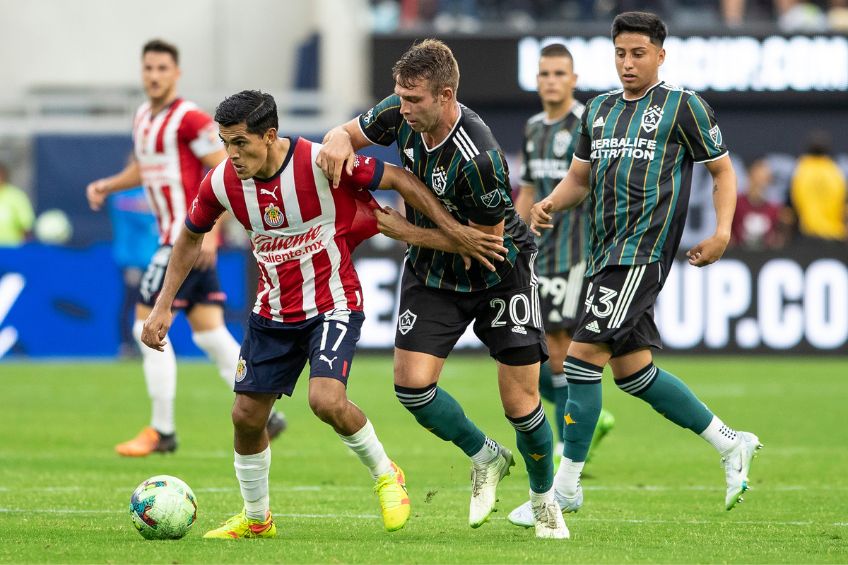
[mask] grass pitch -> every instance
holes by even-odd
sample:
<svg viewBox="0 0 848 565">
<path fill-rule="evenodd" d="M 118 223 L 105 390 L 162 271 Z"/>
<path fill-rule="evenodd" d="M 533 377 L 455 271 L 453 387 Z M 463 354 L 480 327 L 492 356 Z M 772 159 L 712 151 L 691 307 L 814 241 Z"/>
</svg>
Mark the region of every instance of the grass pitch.
<svg viewBox="0 0 848 565">
<path fill-rule="evenodd" d="M 332 431 L 310 414 L 302 381 L 294 397 L 280 402 L 289 419 L 289 430 L 272 445 L 271 502 L 278 526 L 277 540 L 214 541 L 201 539 L 202 534 L 242 508 L 233 468 L 229 413 L 232 397 L 208 363 L 180 364 L 177 409 L 179 448 L 175 454 L 123 460 L 114 454 L 113 445 L 134 435 L 149 419 L 149 406 L 139 363 L 0 363 L 0 563 L 739 563 L 848 563 L 848 428 L 844 425 L 847 359 L 773 358 L 660 358 L 659 363 L 688 382 L 699 396 L 731 426 L 757 433 L 765 445 L 751 470 L 753 490 L 731 513 L 723 510 L 724 482 L 717 455 L 704 441 L 660 418 L 647 405 L 615 389 L 610 375 L 605 376 L 605 403 L 618 422 L 587 467 L 585 508 L 567 518 L 572 540 L 543 542 L 505 520 L 508 511 L 527 498 L 527 483 L 522 461 L 501 485 L 499 512 L 478 531 L 468 528 L 469 463 L 459 450 L 424 431 L 393 397 L 390 357 L 357 357 L 348 392 L 370 417 L 389 454 L 405 469 L 414 513 L 405 530 L 390 534 L 383 532 L 368 473 L 347 451 Z M 145 541 L 133 530 L 128 514 L 129 494 L 142 479 L 161 473 L 179 476 L 195 489 L 199 505 L 198 522 L 186 538 L 176 541 Z M 514 449 L 514 432 L 504 418 L 497 396 L 493 362 L 486 358 L 455 356 L 448 361 L 441 384 L 460 400 L 468 414 L 485 432 Z"/>
</svg>

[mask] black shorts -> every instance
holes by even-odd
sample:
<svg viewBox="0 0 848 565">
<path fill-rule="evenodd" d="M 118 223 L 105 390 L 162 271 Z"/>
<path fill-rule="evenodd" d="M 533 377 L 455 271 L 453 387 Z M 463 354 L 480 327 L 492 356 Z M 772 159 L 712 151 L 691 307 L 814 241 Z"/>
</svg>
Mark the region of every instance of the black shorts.
<svg viewBox="0 0 848 565">
<path fill-rule="evenodd" d="M 569 271 L 554 274 L 538 276 L 540 303 L 545 331 L 549 332 L 566 330 L 570 335 L 574 333 L 585 298 L 588 281 L 585 277 L 586 263 L 575 264 Z"/>
<path fill-rule="evenodd" d="M 607 267 L 591 277 L 578 325 L 573 335 L 573 341 L 589 343 L 606 343 L 611 349 L 613 358 L 647 347 L 661 348 L 661 339 L 653 317 L 654 303 L 662 287 L 660 262 L 644 265 Z"/>
<path fill-rule="evenodd" d="M 195 304 L 211 304 L 223 306 L 226 300 L 226 295 L 221 289 L 216 269 L 212 268 L 207 270 L 191 270 L 177 293 L 172 305 L 172 309 L 182 309 L 189 311 Z M 141 304 L 152 307 L 163 285 L 166 270 L 173 248 L 169 245 L 162 245 L 156 252 L 152 258 L 141 280 L 139 291 Z"/>
<path fill-rule="evenodd" d="M 539 345 L 539 360 L 543 362 L 547 359 L 547 348 L 545 343 L 538 297 L 538 285 L 531 266 L 535 253 L 519 253 L 514 267 L 500 283 L 488 289 L 470 292 L 458 292 L 428 287 L 416 277 L 407 260 L 404 265 L 402 279 L 398 322 L 395 340 L 396 348 L 425 353 L 445 359 L 472 321 L 473 331 L 494 357 L 509 349 Z"/>
<path fill-rule="evenodd" d="M 291 396 L 307 360 L 310 364 L 310 377 L 329 377 L 340 381 L 346 385 L 365 315 L 361 311 L 335 310 L 311 318 L 302 322 L 284 323 L 273 321 L 252 312 L 249 318 L 247 331 L 243 341 L 236 371 L 234 388 L 235 392 L 273 393 Z"/>
</svg>

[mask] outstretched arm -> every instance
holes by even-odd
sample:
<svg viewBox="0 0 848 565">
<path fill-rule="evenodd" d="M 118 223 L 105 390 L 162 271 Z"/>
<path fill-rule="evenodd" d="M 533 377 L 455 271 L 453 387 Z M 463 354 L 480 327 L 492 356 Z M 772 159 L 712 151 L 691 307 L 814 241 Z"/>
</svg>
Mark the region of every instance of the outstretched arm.
<svg viewBox="0 0 848 565">
<path fill-rule="evenodd" d="M 553 226 L 551 214 L 577 206 L 589 194 L 589 181 L 590 167 L 589 163 L 578 159 L 574 159 L 565 178 L 559 182 L 550 195 L 533 205 L 530 214 L 530 229 L 536 236 L 541 235 L 540 229 L 551 229 Z"/>
<path fill-rule="evenodd" d="M 686 254 L 691 265 L 699 267 L 706 266 L 719 260 L 723 254 L 730 240 L 732 223 L 735 211 L 737 198 L 736 185 L 736 177 L 729 154 L 716 160 L 704 163 L 714 180 L 713 201 L 716 216 L 716 229 L 714 234 L 691 248 Z"/>
<path fill-rule="evenodd" d="M 101 209 L 106 199 L 110 194 L 132 188 L 141 184 L 142 180 L 139 165 L 135 159 L 131 159 L 125 168 L 120 172 L 115 175 L 93 181 L 86 187 L 86 195 L 91 209 L 97 211 Z"/>
<path fill-rule="evenodd" d="M 171 307 L 176 294 L 198 257 L 200 253 L 205 234 L 192 232 L 184 226 L 173 248 L 169 261 L 162 288 L 150 314 L 144 323 L 141 340 L 149 347 L 162 352 L 166 343 L 164 339 L 170 327 L 172 320 Z"/>
</svg>

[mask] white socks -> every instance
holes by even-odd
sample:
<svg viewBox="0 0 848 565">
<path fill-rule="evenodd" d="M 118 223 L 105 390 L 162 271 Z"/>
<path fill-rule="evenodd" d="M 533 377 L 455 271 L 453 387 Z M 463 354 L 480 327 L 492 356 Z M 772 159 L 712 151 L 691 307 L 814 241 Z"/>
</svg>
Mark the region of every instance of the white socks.
<svg viewBox="0 0 848 565">
<path fill-rule="evenodd" d="M 248 455 L 241 455 L 234 451 L 234 464 L 236 475 L 238 479 L 247 517 L 252 519 L 265 521 L 270 510 L 269 495 L 269 474 L 271 459 L 271 451 L 270 446 L 258 454 Z"/>
<path fill-rule="evenodd" d="M 133 327 L 133 335 L 139 346 L 143 362 L 143 370 L 152 407 L 151 426 L 163 434 L 171 434 L 175 432 L 174 411 L 174 401 L 176 389 L 176 361 L 174 351 L 169 341 L 164 347 L 164 352 L 160 352 L 147 347 L 141 340 L 143 321 L 135 320 Z"/>
<path fill-rule="evenodd" d="M 726 426 L 717 416 L 713 416 L 713 418 L 708 426 L 700 435 L 703 438 L 713 446 L 722 456 L 736 446 L 738 439 L 738 433 L 734 430 Z"/>
<path fill-rule="evenodd" d="M 240 346 L 234 339 L 225 326 L 223 325 L 215 329 L 199 332 L 193 332 L 192 337 L 193 341 L 216 365 L 223 380 L 233 389 L 236 369 L 240 352 Z"/>
<path fill-rule="evenodd" d="M 472 463 L 478 467 L 487 464 L 495 459 L 498 454 L 498 443 L 486 436 L 484 444 L 478 452 L 471 456 Z"/>
<path fill-rule="evenodd" d="M 358 456 L 360 460 L 369 470 L 374 479 L 381 475 L 392 472 L 391 462 L 378 438 L 370 421 L 366 419 L 366 423 L 360 430 L 349 436 L 338 435 L 345 445 Z"/>
<path fill-rule="evenodd" d="M 558 470 L 554 478 L 554 486 L 557 492 L 568 497 L 572 497 L 576 495 L 577 489 L 579 482 L 580 475 L 586 462 L 575 462 L 563 456 Z"/>
</svg>

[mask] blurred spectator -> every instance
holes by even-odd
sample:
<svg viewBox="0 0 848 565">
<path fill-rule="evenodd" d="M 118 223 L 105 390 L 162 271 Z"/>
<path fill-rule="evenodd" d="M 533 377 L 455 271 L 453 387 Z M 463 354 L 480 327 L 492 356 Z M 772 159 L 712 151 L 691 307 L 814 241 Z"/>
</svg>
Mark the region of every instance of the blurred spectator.
<svg viewBox="0 0 848 565">
<path fill-rule="evenodd" d="M 830 30 L 843 33 L 848 32 L 848 0 L 830 0 L 827 14 L 828 26 Z"/>
<path fill-rule="evenodd" d="M 782 206 L 766 201 L 766 192 L 773 179 L 772 172 L 768 162 L 764 157 L 759 157 L 753 161 L 748 169 L 746 190 L 738 195 L 736 210 L 732 226 L 732 244 L 753 250 L 782 248 L 786 241 L 785 218 L 782 217 Z"/>
<path fill-rule="evenodd" d="M 123 284 L 123 297 L 119 319 L 120 339 L 120 356 L 125 357 L 136 357 L 139 353 L 132 331 L 135 314 L 135 304 L 140 300 L 139 287 L 142 276 L 158 246 L 158 229 L 156 220 L 151 211 L 142 187 L 115 194 L 108 199 L 108 208 L 113 234 L 113 257 L 121 272 Z"/>
<path fill-rule="evenodd" d="M 846 225 L 848 209 L 846 205 L 846 176 L 831 156 L 831 136 L 825 131 L 814 131 L 810 136 L 806 151 L 799 159 L 792 181 L 790 195 L 792 207 L 797 215 L 800 234 L 805 237 L 828 240 L 846 240 Z"/>
<path fill-rule="evenodd" d="M 17 246 L 23 243 L 32 229 L 34 220 L 34 214 L 32 206 L 26 193 L 21 189 L 8 182 L 8 169 L 5 164 L 0 163 L 0 246 Z"/>
</svg>

